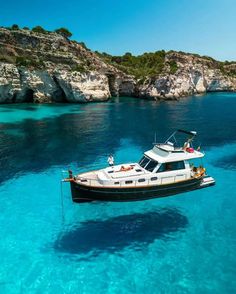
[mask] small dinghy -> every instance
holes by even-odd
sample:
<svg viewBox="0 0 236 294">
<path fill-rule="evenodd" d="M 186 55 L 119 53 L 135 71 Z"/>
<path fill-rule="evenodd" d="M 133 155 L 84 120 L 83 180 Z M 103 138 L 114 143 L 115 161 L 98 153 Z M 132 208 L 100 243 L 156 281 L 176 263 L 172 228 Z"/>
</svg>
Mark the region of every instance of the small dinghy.
<svg viewBox="0 0 236 294">
<path fill-rule="evenodd" d="M 136 201 L 164 197 L 211 186 L 215 184 L 215 180 L 207 175 L 205 169 L 202 164 L 196 165 L 194 161 L 204 157 L 204 153 L 200 152 L 200 148 L 194 150 L 193 141 L 197 134 L 196 132 L 192 131 L 177 130 L 163 143 L 154 143 L 154 147 L 150 150 L 145 152 L 139 163 L 133 163 L 110 166 L 103 169 L 89 171 L 79 174 L 73 175 L 72 171 L 69 171 L 69 178 L 63 180 L 70 183 L 73 202 L 80 203 L 94 201 Z M 177 139 L 179 134 L 185 137 L 181 145 Z"/>
</svg>

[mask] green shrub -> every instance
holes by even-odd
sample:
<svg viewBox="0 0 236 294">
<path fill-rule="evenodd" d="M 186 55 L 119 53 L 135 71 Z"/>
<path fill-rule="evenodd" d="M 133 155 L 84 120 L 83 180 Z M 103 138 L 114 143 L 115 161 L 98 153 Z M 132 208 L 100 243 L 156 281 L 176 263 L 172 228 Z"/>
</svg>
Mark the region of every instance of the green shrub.
<svg viewBox="0 0 236 294">
<path fill-rule="evenodd" d="M 38 59 L 37 57 L 27 56 L 17 56 L 16 59 L 16 65 L 21 66 L 37 68 L 42 68 L 44 65 L 44 63 L 42 59 Z"/>
<path fill-rule="evenodd" d="M 170 72 L 171 74 L 175 74 L 178 69 L 178 65 L 177 65 L 176 61 L 170 61 L 169 64 L 170 68 Z"/>
<path fill-rule="evenodd" d="M 15 58 L 12 56 L 7 55 L 3 54 L 3 56 L 0 52 L 0 62 L 4 62 L 14 64 L 15 62 Z"/>
<path fill-rule="evenodd" d="M 23 30 L 30 30 L 29 27 L 23 27 Z"/>
<path fill-rule="evenodd" d="M 209 56 L 203 55 L 202 58 L 203 58 L 210 61 L 216 62 L 217 61 L 213 58 Z M 201 57 L 200 55 L 199 57 Z"/>
<path fill-rule="evenodd" d="M 84 49 L 89 50 L 84 42 L 79 42 L 79 43 Z"/>
<path fill-rule="evenodd" d="M 72 70 L 75 71 L 82 73 L 86 72 L 86 69 L 84 65 L 76 65 L 72 67 Z"/>
<path fill-rule="evenodd" d="M 235 77 L 236 75 L 236 70 L 232 69 L 234 70 L 230 70 L 230 75 Z"/>
<path fill-rule="evenodd" d="M 13 24 L 11 28 L 13 30 L 19 30 L 20 29 L 18 25 L 17 24 Z"/>
<path fill-rule="evenodd" d="M 37 26 L 33 28 L 32 27 L 32 31 L 38 33 L 47 34 L 48 33 L 45 29 L 40 26 Z"/>
<path fill-rule="evenodd" d="M 72 35 L 72 33 L 66 28 L 62 28 L 64 27 L 57 29 L 56 28 L 55 32 L 61 35 L 66 38 L 70 38 Z"/>
<path fill-rule="evenodd" d="M 161 73 L 163 70 L 165 63 L 165 52 L 166 51 L 162 50 L 161 51 L 157 51 L 153 53 L 145 53 L 141 55 L 137 56 L 133 56 L 132 54 L 128 52 L 126 53 L 122 56 L 112 56 L 108 54 L 104 53 L 100 54 L 103 59 L 116 67 L 121 70 L 129 74 L 133 75 L 137 78 L 141 79 L 145 77 L 154 77 Z"/>
<path fill-rule="evenodd" d="M 21 56 L 17 56 L 16 59 L 16 64 L 19 66 L 27 66 L 28 65 L 28 61 L 25 57 Z"/>
</svg>

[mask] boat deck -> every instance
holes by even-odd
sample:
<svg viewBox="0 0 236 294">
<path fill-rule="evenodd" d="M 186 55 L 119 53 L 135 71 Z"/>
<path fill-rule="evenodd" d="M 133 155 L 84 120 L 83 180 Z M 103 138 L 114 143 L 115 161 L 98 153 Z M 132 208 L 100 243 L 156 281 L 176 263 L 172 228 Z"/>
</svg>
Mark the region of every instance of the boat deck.
<svg viewBox="0 0 236 294">
<path fill-rule="evenodd" d="M 75 177 L 75 182 L 86 186 L 103 187 L 111 187 L 115 188 L 122 187 L 145 186 L 147 187 L 149 186 L 162 185 L 179 182 L 183 181 L 187 181 L 191 179 L 196 177 L 187 178 L 187 176 L 178 177 L 178 176 L 159 177 L 155 174 L 149 173 L 149 176 L 144 177 L 140 178 L 140 176 L 136 174 L 136 177 L 131 176 L 130 180 L 128 176 L 127 176 L 120 178 L 107 178 L 107 181 L 103 179 L 106 177 L 106 173 L 103 177 L 102 182 L 99 176 L 105 171 L 101 170 L 99 171 L 93 171 L 86 173 L 80 174 Z"/>
<path fill-rule="evenodd" d="M 76 178 L 76 182 L 79 183 L 90 186 L 102 186 L 100 187 L 104 186 L 98 179 L 98 173 L 97 175 L 96 171 L 91 171 L 93 172 L 82 173 L 84 174 L 79 174 L 79 175 L 74 178 Z"/>
</svg>

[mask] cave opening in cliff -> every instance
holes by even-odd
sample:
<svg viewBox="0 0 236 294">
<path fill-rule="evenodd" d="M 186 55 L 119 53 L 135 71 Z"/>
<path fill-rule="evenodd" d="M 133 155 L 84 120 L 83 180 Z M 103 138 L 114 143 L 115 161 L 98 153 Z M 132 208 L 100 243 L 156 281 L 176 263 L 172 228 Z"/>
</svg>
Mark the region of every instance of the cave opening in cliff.
<svg viewBox="0 0 236 294">
<path fill-rule="evenodd" d="M 54 98 L 56 102 L 66 103 L 70 103 L 69 102 L 66 97 L 66 95 L 63 89 L 61 88 L 60 88 L 57 94 L 57 98 L 56 99 Z"/>
<path fill-rule="evenodd" d="M 54 102 L 63 103 L 69 103 L 68 99 L 67 98 L 64 90 L 61 86 L 59 82 L 55 76 L 53 76 L 53 79 L 57 87 L 57 90 L 53 93 L 53 97 L 52 97 Z"/>
<path fill-rule="evenodd" d="M 115 97 L 119 95 L 119 92 L 116 85 L 116 78 L 114 74 L 108 74 L 106 75 L 108 79 L 109 90 L 111 94 L 111 96 Z"/>
<path fill-rule="evenodd" d="M 14 92 L 12 99 L 12 103 L 15 103 L 16 101 L 17 94 L 15 93 Z"/>
<path fill-rule="evenodd" d="M 24 97 L 24 102 L 31 103 L 35 102 L 34 101 L 34 91 L 31 89 L 26 89 Z"/>
</svg>

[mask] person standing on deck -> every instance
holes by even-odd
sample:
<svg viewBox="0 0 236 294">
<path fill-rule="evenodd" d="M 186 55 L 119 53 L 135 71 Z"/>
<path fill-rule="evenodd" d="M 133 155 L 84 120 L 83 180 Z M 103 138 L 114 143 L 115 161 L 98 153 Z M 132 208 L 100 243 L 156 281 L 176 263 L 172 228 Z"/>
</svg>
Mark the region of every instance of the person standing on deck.
<svg viewBox="0 0 236 294">
<path fill-rule="evenodd" d="M 107 161 L 109 164 L 109 166 L 114 166 L 114 159 L 112 155 L 113 154 L 110 154 L 107 160 Z"/>
<path fill-rule="evenodd" d="M 185 149 L 190 148 L 190 140 L 189 139 L 184 143 L 183 150 L 187 150 Z"/>
</svg>

